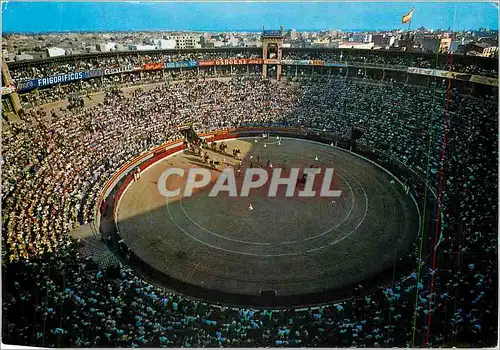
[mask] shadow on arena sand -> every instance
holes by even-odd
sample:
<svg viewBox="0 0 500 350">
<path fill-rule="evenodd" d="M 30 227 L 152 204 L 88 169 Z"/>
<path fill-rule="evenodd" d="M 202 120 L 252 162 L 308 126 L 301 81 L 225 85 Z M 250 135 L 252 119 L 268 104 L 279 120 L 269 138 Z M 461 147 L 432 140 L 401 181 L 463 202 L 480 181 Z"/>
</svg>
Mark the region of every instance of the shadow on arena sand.
<svg viewBox="0 0 500 350">
<path fill-rule="evenodd" d="M 334 165 L 336 172 L 331 186 L 342 190 L 342 196 L 334 204 L 326 198 L 269 198 L 262 193 L 245 198 L 207 197 L 208 191 L 200 191 L 190 198 L 179 198 L 167 203 L 157 190 L 157 181 L 164 169 L 173 166 L 198 167 L 196 157 L 189 153 L 181 152 L 157 162 L 142 174 L 140 180 L 129 185 L 118 204 L 117 213 L 117 225 L 125 256 L 130 256 L 130 262 L 159 283 L 189 295 L 214 301 L 250 305 L 305 305 L 345 297 L 355 289 L 362 291 L 386 282 L 379 274 L 389 268 L 394 279 L 394 264 L 403 269 L 403 260 L 417 234 L 419 223 L 415 204 L 399 184 L 394 184 L 391 176 L 379 168 L 347 152 L 316 143 L 287 139 L 280 146 L 240 139 L 227 142 L 230 148 L 236 146 L 243 150 L 244 165 L 249 163 L 250 154 L 255 159 L 285 159 L 288 166 L 309 167 L 312 162 L 321 167 Z M 213 154 L 213 158 L 226 156 Z"/>
</svg>

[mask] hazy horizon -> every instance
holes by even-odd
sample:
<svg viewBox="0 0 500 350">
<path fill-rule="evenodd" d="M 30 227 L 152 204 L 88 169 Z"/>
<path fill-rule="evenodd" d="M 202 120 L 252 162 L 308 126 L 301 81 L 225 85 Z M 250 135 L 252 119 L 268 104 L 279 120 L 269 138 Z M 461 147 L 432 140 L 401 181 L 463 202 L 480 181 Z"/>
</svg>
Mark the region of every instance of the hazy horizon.
<svg viewBox="0 0 500 350">
<path fill-rule="evenodd" d="M 36 35 L 59 34 L 96 34 L 103 33 L 101 34 L 114 33 L 147 33 L 170 32 L 191 32 L 230 33 L 261 33 L 263 29 L 235 29 L 213 30 L 195 29 L 197 30 L 173 29 L 158 29 L 142 30 L 139 29 L 135 30 L 66 30 L 56 31 L 34 32 L 9 32 L 3 31 L 2 35 Z M 313 29 L 285 28 L 285 30 L 293 29 L 299 32 L 318 32 L 332 30 L 340 30 L 344 32 L 384 32 L 402 29 L 407 30 L 403 28 L 383 29 L 343 29 L 335 28 Z M 447 28 L 424 28 L 427 30 L 447 30 Z M 480 28 L 470 28 L 472 29 L 456 30 L 454 31 L 474 31 Z M 498 29 L 485 28 L 488 30 L 498 32 Z M 411 28 L 412 31 L 420 28 Z"/>
<path fill-rule="evenodd" d="M 401 17 L 411 9 L 415 8 L 411 29 L 416 29 L 420 27 L 458 31 L 485 28 L 498 31 L 498 6 L 493 3 L 404 3 L 400 2 L 360 3 L 329 3 L 215 2 L 160 3 L 136 2 L 14 2 L 2 4 L 3 34 L 15 34 L 124 32 L 194 31 L 205 32 L 260 32 L 263 25 L 268 29 L 277 29 L 282 25 L 287 29 L 293 28 L 299 31 L 318 31 L 332 29 L 347 31 L 384 31 L 401 29 L 406 30 L 409 26 L 401 23 Z M 355 23 L 358 29 L 353 28 Z"/>
</svg>

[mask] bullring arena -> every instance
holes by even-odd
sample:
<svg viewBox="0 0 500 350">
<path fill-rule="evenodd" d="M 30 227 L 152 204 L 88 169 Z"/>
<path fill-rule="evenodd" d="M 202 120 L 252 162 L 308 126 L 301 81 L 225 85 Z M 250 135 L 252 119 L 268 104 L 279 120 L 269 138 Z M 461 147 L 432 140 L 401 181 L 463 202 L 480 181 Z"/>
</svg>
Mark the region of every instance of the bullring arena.
<svg viewBox="0 0 500 350">
<path fill-rule="evenodd" d="M 245 347 L 332 347 L 489 347 L 496 342 L 497 269 L 498 141 L 498 59 L 479 57 L 379 50 L 283 48 L 281 59 L 270 58 L 262 47 L 248 48 L 106 52 L 3 64 L 2 109 L 11 111 L 2 128 L 2 227 L 3 343 L 46 347 Z M 281 186 L 276 198 L 269 198 L 265 187 L 250 191 L 250 197 L 206 196 L 225 167 L 239 168 L 239 161 L 230 155 L 237 146 L 241 151 L 242 171 L 260 167 L 268 173 L 280 168 L 334 168 L 331 189 L 342 192 L 340 198 L 284 198 Z M 192 196 L 167 200 L 159 194 L 160 174 L 174 168 L 210 171 L 212 183 Z M 188 126 L 209 144 L 227 142 L 227 154 L 204 148 L 218 164 L 215 169 L 185 147 L 190 138 L 183 133 Z M 162 184 L 172 190 L 182 186 L 184 179 L 172 176 Z M 452 58 L 454 71 L 448 69 Z"/>
<path fill-rule="evenodd" d="M 139 181 L 130 183 L 120 198 L 115 213 L 118 231 L 125 244 L 143 261 L 164 274 L 178 281 L 227 295 L 233 294 L 259 296 L 263 291 L 275 293 L 276 297 L 304 300 L 307 295 L 324 292 L 328 290 L 339 291 L 370 278 L 391 266 L 398 257 L 407 253 L 418 232 L 419 222 L 418 210 L 411 196 L 405 194 L 403 186 L 382 168 L 344 150 L 312 141 L 274 137 L 263 139 L 255 137 L 225 141 L 229 150 L 237 147 L 242 151 L 243 169 L 252 160 L 255 168 L 258 158 L 263 165 L 268 159 L 276 167 L 308 168 L 312 165 L 320 168 L 331 167 L 335 168 L 332 189 L 342 190 L 342 195 L 333 202 L 331 198 L 306 198 L 277 196 L 268 198 L 266 188 L 253 190 L 248 197 L 208 196 L 209 188 L 201 190 L 191 197 L 168 200 L 159 194 L 158 181 L 162 172 L 170 167 L 208 167 L 199 157 L 187 150 L 179 151 L 156 162 L 143 171 Z M 236 168 L 239 161 L 229 155 L 209 150 L 210 157 Z M 179 187 L 179 177 L 169 177 L 166 184 L 168 189 Z M 212 169 L 213 181 L 221 172 Z"/>
</svg>

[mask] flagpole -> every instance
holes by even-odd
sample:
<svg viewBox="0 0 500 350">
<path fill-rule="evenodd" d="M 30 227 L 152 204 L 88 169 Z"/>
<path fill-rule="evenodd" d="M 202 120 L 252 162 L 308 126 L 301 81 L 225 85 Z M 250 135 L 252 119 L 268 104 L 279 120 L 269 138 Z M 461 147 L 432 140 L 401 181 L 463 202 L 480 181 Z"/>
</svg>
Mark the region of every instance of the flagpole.
<svg viewBox="0 0 500 350">
<path fill-rule="evenodd" d="M 413 12 L 415 8 L 412 8 L 411 12 L 411 16 L 409 22 L 408 28 L 408 32 L 410 32 L 411 24 L 413 16 Z"/>
</svg>

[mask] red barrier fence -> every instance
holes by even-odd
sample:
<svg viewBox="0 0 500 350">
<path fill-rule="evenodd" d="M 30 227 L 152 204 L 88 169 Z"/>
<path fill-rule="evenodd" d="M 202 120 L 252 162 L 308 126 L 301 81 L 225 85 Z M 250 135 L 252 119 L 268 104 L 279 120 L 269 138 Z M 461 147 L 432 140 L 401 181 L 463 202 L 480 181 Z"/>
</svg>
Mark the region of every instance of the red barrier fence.
<svg viewBox="0 0 500 350">
<path fill-rule="evenodd" d="M 134 158 L 128 162 L 113 174 L 110 180 L 108 180 L 100 194 L 95 209 L 95 220 L 99 220 L 100 210 L 103 202 L 108 193 L 116 184 L 117 180 L 130 171 L 126 179 L 115 196 L 115 202 L 116 204 L 128 185 L 134 179 L 131 170 L 139 166 L 141 172 L 153 164 L 164 158 L 185 148 L 181 140 L 175 140 L 164 144 Z M 240 128 L 231 128 L 200 134 L 199 136 L 205 138 L 206 142 L 219 141 L 232 138 L 237 138 L 239 133 L 250 132 L 286 132 L 299 133 L 305 131 L 298 128 L 262 127 L 242 127 Z"/>
<path fill-rule="evenodd" d="M 139 168 L 141 172 L 145 170 L 150 166 L 154 164 L 160 160 L 168 156 L 178 152 L 186 148 L 185 144 L 181 144 L 181 145 L 174 147 L 168 149 L 162 152 L 157 154 L 153 157 L 144 162 L 139 165 Z M 127 175 L 125 180 L 119 188 L 118 192 L 116 193 L 114 202 L 115 204 L 113 211 L 113 217 L 116 217 L 116 211 L 118 202 L 127 187 L 133 180 L 133 174 L 132 169 L 127 169 L 124 171 L 129 171 L 129 174 Z"/>
</svg>

